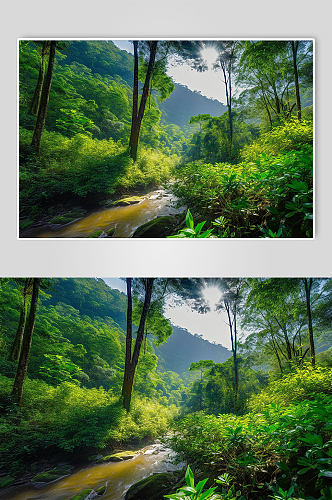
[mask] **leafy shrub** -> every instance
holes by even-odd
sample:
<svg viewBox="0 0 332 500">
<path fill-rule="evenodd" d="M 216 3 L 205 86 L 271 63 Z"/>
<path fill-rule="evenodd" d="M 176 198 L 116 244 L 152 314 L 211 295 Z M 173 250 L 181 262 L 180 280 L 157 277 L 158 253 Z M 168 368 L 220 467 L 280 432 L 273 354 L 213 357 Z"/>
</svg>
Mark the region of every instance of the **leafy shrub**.
<svg viewBox="0 0 332 500">
<path fill-rule="evenodd" d="M 219 495 L 215 495 L 216 487 L 212 487 L 204 490 L 205 485 L 208 480 L 207 478 L 200 481 L 195 485 L 194 475 L 190 467 L 188 465 L 185 475 L 186 486 L 179 488 L 175 494 L 165 495 L 164 494 L 164 498 L 168 498 L 172 500 L 176 500 L 186 498 L 196 500 L 210 500 L 214 499 L 221 498 Z"/>
<path fill-rule="evenodd" d="M 176 170 L 176 179 L 173 188 L 180 200 L 188 205 L 199 223 L 204 220 L 211 224 L 215 219 L 223 219 L 222 237 L 248 237 L 252 236 L 277 237 L 310 237 L 312 233 L 312 193 L 313 161 L 312 130 L 309 123 L 292 121 L 264 135 L 244 151 L 242 162 L 235 165 L 225 163 L 205 164 L 199 161 L 186 164 Z"/>
<path fill-rule="evenodd" d="M 31 380 L 27 379 L 24 386 L 23 403 L 18 416 L 16 411 L 0 419 L 0 469 L 7 467 L 10 462 L 13 472 L 20 470 L 28 459 L 39 458 L 50 448 L 61 450 L 69 453 L 76 452 L 87 453 L 91 450 L 128 442 L 135 440 L 152 439 L 165 432 L 169 424 L 169 420 L 174 413 L 174 407 L 164 407 L 159 403 L 138 397 L 134 398 L 132 411 L 128 416 L 118 398 L 101 388 L 86 389 L 70 382 L 65 382 L 55 387 L 37 379 Z M 8 399 L 13 381 L 0 375 L 0 402 Z"/>
<path fill-rule="evenodd" d="M 278 404 L 287 405 L 296 402 L 304 401 L 315 398 L 317 394 L 328 394 L 332 395 L 332 369 L 318 366 L 314 369 L 309 365 L 304 369 L 295 370 L 291 375 L 287 375 L 275 381 L 270 382 L 270 384 L 257 395 L 252 396 L 249 402 L 249 410 L 258 412 L 273 403 Z"/>
<path fill-rule="evenodd" d="M 29 144 L 33 132 L 20 128 L 20 150 L 21 154 L 20 183 L 21 212 L 26 213 L 31 217 L 39 217 L 45 213 L 45 207 L 57 202 L 62 198 L 80 201 L 92 201 L 96 202 L 123 191 L 155 185 L 156 186 L 166 182 L 177 159 L 177 155 L 167 156 L 160 152 L 141 148 L 137 163 L 133 163 L 129 156 L 127 149 L 119 142 L 109 139 L 98 140 L 82 134 L 77 134 L 69 139 L 56 132 L 44 131 L 40 157 L 36 158 L 31 152 Z"/>
<path fill-rule="evenodd" d="M 318 370 L 317 376 L 308 368 L 289 375 L 280 381 L 280 389 L 274 382 L 258 396 L 253 396 L 251 405 L 252 411 L 242 416 L 227 414 L 216 416 L 200 412 L 188 415 L 176 423 L 175 434 L 171 440 L 173 447 L 184 455 L 186 459 L 209 471 L 215 477 L 222 472 L 229 473 L 234 477 L 235 483 L 250 498 L 266 498 L 270 491 L 286 491 L 293 486 L 296 495 L 306 498 L 324 498 L 324 492 L 328 485 L 332 463 L 331 432 L 332 397 L 331 392 L 331 369 Z M 268 398 L 274 397 L 273 401 L 268 402 Z M 315 380 L 311 385 L 310 376 Z M 308 390 L 308 398 L 304 395 Z"/>
<path fill-rule="evenodd" d="M 312 121 L 308 120 L 302 120 L 300 123 L 297 119 L 293 119 L 286 122 L 270 131 L 263 134 L 255 141 L 250 145 L 244 147 L 241 154 L 241 158 L 246 162 L 254 162 L 264 153 L 270 155 L 276 156 L 282 153 L 300 149 L 304 144 L 312 145 L 313 138 L 312 125 Z"/>
</svg>

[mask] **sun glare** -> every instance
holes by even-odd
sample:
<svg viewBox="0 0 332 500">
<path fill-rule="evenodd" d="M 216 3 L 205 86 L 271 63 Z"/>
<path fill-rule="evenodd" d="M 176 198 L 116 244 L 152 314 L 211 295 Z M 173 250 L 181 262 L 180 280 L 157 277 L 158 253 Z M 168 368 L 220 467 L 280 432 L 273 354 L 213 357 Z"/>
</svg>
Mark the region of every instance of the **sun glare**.
<svg viewBox="0 0 332 500">
<path fill-rule="evenodd" d="M 218 56 L 218 52 L 216 48 L 212 46 L 204 46 L 201 50 L 200 54 L 201 54 L 202 59 L 206 62 L 210 69 L 217 60 Z"/>
<path fill-rule="evenodd" d="M 203 288 L 202 293 L 204 299 L 207 303 L 209 307 L 214 309 L 220 300 L 222 294 L 220 290 L 217 286 L 207 286 Z"/>
</svg>

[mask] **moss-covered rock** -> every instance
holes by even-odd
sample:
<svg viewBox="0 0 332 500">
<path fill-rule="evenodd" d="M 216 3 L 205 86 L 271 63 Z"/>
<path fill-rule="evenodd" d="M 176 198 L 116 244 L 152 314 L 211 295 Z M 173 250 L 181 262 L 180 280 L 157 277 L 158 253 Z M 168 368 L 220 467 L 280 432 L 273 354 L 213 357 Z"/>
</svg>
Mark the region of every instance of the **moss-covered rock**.
<svg viewBox="0 0 332 500">
<path fill-rule="evenodd" d="M 100 238 L 109 238 L 113 237 L 115 233 L 115 228 L 113 227 L 111 227 L 101 232 Z"/>
<path fill-rule="evenodd" d="M 131 196 L 133 197 L 128 197 L 124 198 L 114 201 L 110 201 L 106 203 L 106 206 L 109 207 L 123 206 L 127 206 L 141 202 L 145 197 L 143 196 Z"/>
<path fill-rule="evenodd" d="M 118 462 L 131 459 L 135 457 L 136 453 L 132 451 L 120 451 L 122 452 L 115 453 L 101 458 L 97 460 L 97 463 L 102 463 L 111 461 L 112 462 Z"/>
<path fill-rule="evenodd" d="M 103 231 L 104 230 L 97 230 L 95 231 L 87 237 L 90 238 L 98 238 L 102 235 Z"/>
<path fill-rule="evenodd" d="M 0 488 L 4 488 L 9 486 L 12 485 L 15 480 L 15 478 L 11 476 L 7 475 L 5 476 L 0 477 Z"/>
<path fill-rule="evenodd" d="M 86 210 L 78 208 L 77 208 L 67 212 L 53 217 L 50 221 L 51 224 L 60 224 L 62 225 L 67 224 L 79 218 L 80 218 L 86 214 Z"/>
<path fill-rule="evenodd" d="M 132 485 L 126 493 L 125 500 L 162 500 L 166 494 L 168 494 L 178 487 L 178 482 L 179 478 L 177 474 L 171 473 L 156 473 Z"/>
<path fill-rule="evenodd" d="M 49 482 L 54 481 L 62 477 L 71 473 L 73 468 L 69 465 L 65 465 L 63 466 L 55 467 L 52 469 L 36 474 L 32 479 L 33 481 L 38 482 L 44 482 L 48 483 Z"/>
<path fill-rule="evenodd" d="M 174 233 L 179 225 L 179 220 L 177 216 L 160 216 L 138 227 L 133 234 L 133 238 L 150 238 L 165 237 Z"/>
<path fill-rule="evenodd" d="M 83 490 L 79 493 L 75 495 L 76 496 L 70 498 L 70 500 L 83 500 L 94 490 L 90 489 L 87 489 Z"/>
</svg>

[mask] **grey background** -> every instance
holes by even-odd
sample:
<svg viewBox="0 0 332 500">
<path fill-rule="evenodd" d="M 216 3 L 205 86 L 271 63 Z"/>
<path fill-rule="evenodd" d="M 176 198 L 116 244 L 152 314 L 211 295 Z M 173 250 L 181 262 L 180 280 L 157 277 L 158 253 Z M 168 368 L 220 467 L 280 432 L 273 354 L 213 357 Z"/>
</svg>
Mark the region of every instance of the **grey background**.
<svg viewBox="0 0 332 500">
<path fill-rule="evenodd" d="M 170 0 L 163 2 L 156 0 L 99 0 L 84 2 L 80 0 L 59 0 L 55 2 L 15 0 L 2 9 L 1 92 L 1 159 L 0 176 L 1 241 L 0 276 L 125 276 L 240 276 L 323 276 L 332 275 L 331 248 L 331 194 L 332 176 L 331 153 L 332 144 L 331 133 L 331 15 L 328 1 L 291 0 L 267 1 L 260 0 L 224 2 L 217 0 Z M 316 38 L 316 240 L 311 240 L 172 240 L 39 240 L 18 240 L 16 236 L 16 39 L 20 37 L 53 37 L 144 37 L 299 37 Z"/>
</svg>

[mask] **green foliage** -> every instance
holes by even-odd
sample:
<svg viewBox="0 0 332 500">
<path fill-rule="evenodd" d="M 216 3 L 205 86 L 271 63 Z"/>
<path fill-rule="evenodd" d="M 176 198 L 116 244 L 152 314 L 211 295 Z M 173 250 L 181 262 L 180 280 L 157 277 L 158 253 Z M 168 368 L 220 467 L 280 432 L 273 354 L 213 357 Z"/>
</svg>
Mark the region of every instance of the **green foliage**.
<svg viewBox="0 0 332 500">
<path fill-rule="evenodd" d="M 21 212 L 37 217 L 44 211 L 46 206 L 67 197 L 85 202 L 89 199 L 95 203 L 110 196 L 114 196 L 116 192 L 163 184 L 168 179 L 177 160 L 177 156 L 167 156 L 159 151 L 142 150 L 136 163 L 131 162 L 127 151 L 122 144 L 111 139 L 94 139 L 86 135 L 76 134 L 70 139 L 63 136 L 56 132 L 44 131 L 41 149 L 41 156 L 38 160 L 31 156 L 31 164 L 27 163 L 27 155 L 32 133 L 21 128 L 20 136 L 21 154 L 24 158 L 20 171 L 20 188 Z M 34 164 L 37 160 L 38 168 Z"/>
<path fill-rule="evenodd" d="M 228 116 L 225 112 L 221 117 L 214 117 L 204 114 L 200 114 L 191 118 L 189 124 L 200 124 L 200 130 L 194 133 L 191 139 L 186 155 L 187 159 L 194 160 L 201 160 L 205 162 L 225 162 L 229 161 L 233 162 L 239 159 L 239 155 L 242 148 L 256 137 L 258 132 L 256 127 L 245 122 L 235 112 L 233 117 L 234 125 L 236 128 L 236 133 L 233 138 L 232 157 L 230 157 L 229 148 L 229 133 Z"/>
<path fill-rule="evenodd" d="M 206 69 L 197 51 L 197 42 L 158 42 L 157 58 L 153 68 L 140 135 L 140 149 L 137 162 L 132 163 L 127 150 L 131 127 L 132 109 L 133 57 L 108 41 L 72 41 L 58 44 L 45 130 L 43 136 L 40 157 L 35 157 L 30 145 L 36 118 L 30 111 L 41 62 L 40 42 L 26 41 L 20 43 L 20 200 L 21 230 L 27 229 L 37 220 L 47 221 L 61 216 L 58 211 L 73 204 L 99 207 L 107 198 L 168 183 L 175 173 L 175 183 L 170 186 L 182 203 L 189 207 L 197 223 L 195 228 L 188 219 L 185 226 L 175 237 L 207 238 L 258 237 L 278 238 L 311 237 L 313 224 L 312 135 L 311 103 L 312 99 L 312 42 L 304 40 L 297 42 L 297 63 L 303 114 L 301 122 L 297 119 L 292 48 L 290 41 L 239 41 L 226 44 L 214 43 L 220 58 L 227 65 L 232 58 L 232 76 L 243 90 L 238 98 L 232 100 L 232 148 L 230 148 L 230 117 L 221 103 L 219 116 L 212 116 L 216 111 L 216 101 L 208 107 L 203 97 L 177 85 L 175 95 L 185 96 L 190 93 L 192 118 L 187 117 L 182 128 L 175 124 L 183 121 L 172 108 L 178 104 L 179 96 L 175 98 L 169 109 L 162 102 L 172 94 L 175 85 L 167 73 L 167 55 L 174 53 L 190 62 L 199 72 Z M 148 43 L 141 41 L 139 45 L 139 80 L 144 82 L 147 68 Z M 230 57 L 230 45 L 235 50 Z"/>
<path fill-rule="evenodd" d="M 279 126 L 275 127 L 270 131 L 263 134 L 251 144 L 244 147 L 241 153 L 241 158 L 246 162 L 255 162 L 264 153 L 268 155 L 276 156 L 282 153 L 293 151 L 301 150 L 302 146 L 308 144 L 312 144 L 313 137 L 312 124 L 311 120 L 302 120 L 300 123 L 297 119 L 293 119 Z"/>
<path fill-rule="evenodd" d="M 213 229 L 206 230 L 202 232 L 204 226 L 206 221 L 201 222 L 194 227 L 194 223 L 193 216 L 188 208 L 185 220 L 186 228 L 179 230 L 177 234 L 169 237 L 170 238 L 208 238 L 212 237 Z"/>
<path fill-rule="evenodd" d="M 111 196 L 130 190 L 157 186 L 166 182 L 169 178 L 185 139 L 184 133 L 177 125 L 160 122 L 161 114 L 158 105 L 158 98 L 154 95 L 150 96 L 149 105 L 144 117 L 141 133 L 142 146 L 137 163 L 132 164 L 127 151 L 131 122 L 131 112 L 132 56 L 118 50 L 112 42 L 82 41 L 58 45 L 46 122 L 46 128 L 43 133 L 40 156 L 36 157 L 30 147 L 35 118 L 30 112 L 30 105 L 38 77 L 40 58 L 39 46 L 34 42 L 20 43 L 20 211 L 25 216 L 20 229 L 27 227 L 27 222 L 56 214 L 56 204 L 70 202 L 95 205 Z M 173 89 L 173 84 L 159 63 L 153 74 L 153 84 L 161 99 L 166 99 Z"/>
<path fill-rule="evenodd" d="M 245 497 L 266 498 L 269 488 L 277 495 L 283 492 L 303 498 L 325 498 L 323 492 L 328 486 L 331 463 L 331 426 L 329 422 L 332 410 L 331 377 L 331 369 L 319 369 L 317 376 L 309 369 L 298 370 L 280 381 L 280 390 L 274 382 L 259 395 L 253 397 L 249 406 L 252 410 L 241 417 L 230 414 L 215 416 L 200 412 L 188 415 L 176 424 L 172 445 L 188 459 L 208 468 L 210 476 L 224 471 L 234 477 L 234 484 L 240 486 Z M 297 389 L 300 379 L 304 380 L 302 388 Z M 310 377 L 315 380 L 311 387 L 309 383 Z M 308 397 L 304 396 L 308 387 Z"/>
<path fill-rule="evenodd" d="M 204 410 L 212 414 L 217 414 L 230 412 L 234 411 L 234 391 L 233 387 L 234 373 L 234 368 L 232 358 L 223 363 L 214 363 L 208 360 L 201 360 L 200 362 L 192 364 L 189 370 L 200 370 L 201 374 L 200 380 L 194 380 L 190 387 L 188 397 L 184 405 L 185 411 L 195 411 Z M 239 392 L 237 400 L 237 413 L 243 413 L 246 409 L 248 400 L 254 394 L 260 391 L 266 383 L 267 377 L 261 372 L 252 369 L 244 359 L 238 358 L 239 384 Z"/>
<path fill-rule="evenodd" d="M 201 500 L 216 500 L 221 497 L 215 494 L 216 487 L 212 487 L 207 489 L 204 489 L 206 483 L 209 479 L 204 479 L 200 481 L 195 485 L 194 475 L 190 467 L 188 465 L 185 475 L 186 486 L 179 488 L 176 493 L 169 495 L 164 495 L 164 498 L 168 498 L 172 500 L 184 499 Z"/>
<path fill-rule="evenodd" d="M 102 388 L 115 394 L 120 392 L 123 376 L 125 347 L 126 299 L 124 295 L 108 287 L 102 279 L 52 279 L 47 291 L 41 293 L 34 333 L 34 337 L 30 357 L 28 375 L 33 379 L 37 378 L 55 386 L 65 381 L 87 388 Z M 178 375 L 168 370 L 157 369 L 158 360 L 149 336 L 142 351 L 135 380 L 135 391 L 145 396 L 152 397 L 164 404 L 178 404 L 185 389 L 184 384 Z M 15 363 L 8 361 L 8 354 L 14 338 L 19 318 L 19 307 L 22 299 L 16 282 L 10 281 L 5 284 L 0 294 L 2 337 L 3 345 L 0 344 L 0 372 L 7 376 L 13 376 L 15 372 Z M 169 322 L 162 315 L 157 303 L 155 303 L 148 318 L 149 333 L 155 337 L 156 344 L 163 342 L 172 332 Z"/>
<path fill-rule="evenodd" d="M 176 170 L 176 181 L 173 188 L 178 197 L 190 206 L 193 212 L 219 230 L 215 233 L 211 232 L 207 237 L 215 235 L 219 237 L 252 237 L 262 235 L 266 237 L 302 237 L 312 235 L 312 129 L 310 123 L 293 121 L 266 134 L 244 150 L 242 162 L 234 165 L 224 163 L 206 164 L 199 162 L 188 163 Z M 182 238 L 186 234 L 181 230 Z M 193 237 L 193 233 L 187 233 Z"/>
<path fill-rule="evenodd" d="M 315 399 L 317 394 L 332 394 L 332 380 L 330 376 L 331 372 L 330 368 L 326 368 L 318 366 L 314 369 L 309 365 L 304 369 L 299 369 L 277 380 L 273 381 L 257 395 L 252 396 L 249 402 L 250 411 L 258 412 L 263 410 L 271 404 L 276 404 L 287 405 L 308 400 Z"/>
<path fill-rule="evenodd" d="M 15 414 L 0 418 L 0 435 L 1 439 L 0 454 L 0 468 L 9 468 L 15 473 L 24 466 L 26 460 L 49 449 L 54 448 L 70 453 L 81 451 L 85 454 L 88 450 L 123 444 L 136 440 L 153 439 L 165 431 L 174 412 L 174 406 L 165 407 L 156 402 L 151 402 L 144 398 L 136 398 L 133 404 L 133 410 L 129 415 L 124 411 L 118 398 L 101 388 L 83 388 L 69 382 L 64 382 L 55 387 L 47 384 L 41 380 L 36 379 L 25 381 L 24 398 L 19 420 Z M 0 375 L 0 397 L 2 402 L 8 397 L 12 384 L 11 380 Z"/>
</svg>

